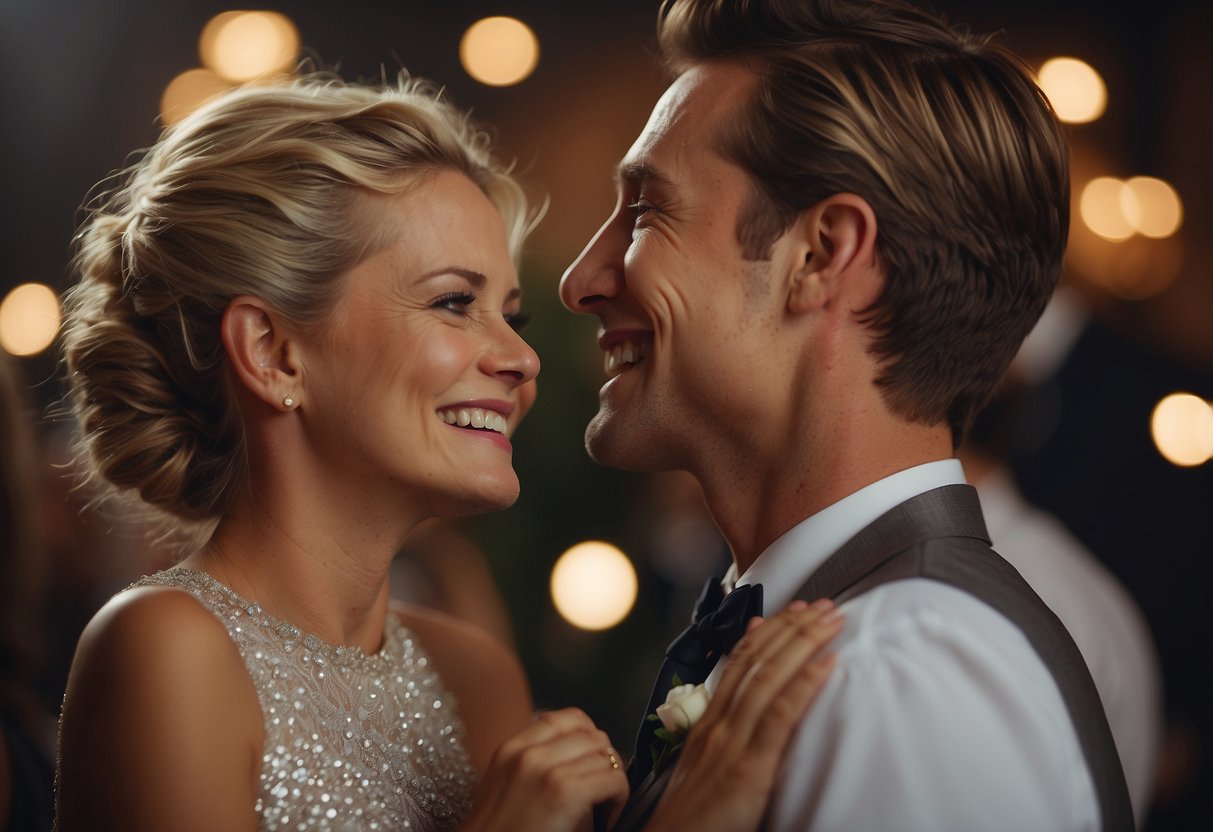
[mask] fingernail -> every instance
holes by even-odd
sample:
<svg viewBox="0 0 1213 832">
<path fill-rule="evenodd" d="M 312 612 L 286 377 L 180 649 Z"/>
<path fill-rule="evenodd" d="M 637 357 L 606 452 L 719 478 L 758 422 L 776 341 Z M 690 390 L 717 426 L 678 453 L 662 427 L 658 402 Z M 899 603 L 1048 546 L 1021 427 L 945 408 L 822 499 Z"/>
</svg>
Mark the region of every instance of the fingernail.
<svg viewBox="0 0 1213 832">
<path fill-rule="evenodd" d="M 798 611 L 809 608 L 809 604 L 803 600 L 798 599 L 793 601 L 788 605 L 788 609 L 792 611 Z"/>
<path fill-rule="evenodd" d="M 821 611 L 832 609 L 835 606 L 831 599 L 825 598 L 814 601 L 812 605 L 814 609 Z"/>
</svg>

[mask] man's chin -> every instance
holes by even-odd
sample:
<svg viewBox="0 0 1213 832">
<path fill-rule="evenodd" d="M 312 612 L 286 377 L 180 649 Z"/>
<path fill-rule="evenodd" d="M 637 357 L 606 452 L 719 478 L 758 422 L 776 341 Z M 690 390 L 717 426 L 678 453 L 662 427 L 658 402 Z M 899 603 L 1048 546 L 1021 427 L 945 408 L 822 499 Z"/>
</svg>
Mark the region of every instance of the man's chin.
<svg viewBox="0 0 1213 832">
<path fill-rule="evenodd" d="M 619 417 L 610 415 L 600 410 L 587 426 L 585 434 L 585 447 L 590 458 L 603 466 L 634 471 L 653 471 L 654 450 L 640 431 L 626 429 Z"/>
</svg>

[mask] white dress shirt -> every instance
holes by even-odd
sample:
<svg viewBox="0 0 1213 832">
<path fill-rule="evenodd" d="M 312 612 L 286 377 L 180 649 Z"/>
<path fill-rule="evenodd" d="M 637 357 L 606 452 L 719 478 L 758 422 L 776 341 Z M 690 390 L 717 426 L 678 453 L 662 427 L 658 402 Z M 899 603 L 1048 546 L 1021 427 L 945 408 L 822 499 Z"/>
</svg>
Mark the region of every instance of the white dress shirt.
<svg viewBox="0 0 1213 832">
<path fill-rule="evenodd" d="M 1094 786 L 1056 682 L 1019 629 L 995 610 L 961 590 L 927 579 L 909 579 L 886 584 L 841 604 L 846 626 L 833 643 L 837 666 L 789 744 L 771 803 L 767 827 L 774 832 L 813 830 L 820 832 L 996 832 L 1064 832 L 1099 829 L 1099 812 Z M 965 481 L 958 460 L 943 460 L 902 471 L 866 487 L 801 522 L 775 541 L 737 581 L 738 586 L 762 582 L 767 615 L 787 605 L 810 574 L 845 542 L 891 508 L 925 491 Z M 723 669 L 723 661 L 706 682 L 713 689 Z"/>
</svg>

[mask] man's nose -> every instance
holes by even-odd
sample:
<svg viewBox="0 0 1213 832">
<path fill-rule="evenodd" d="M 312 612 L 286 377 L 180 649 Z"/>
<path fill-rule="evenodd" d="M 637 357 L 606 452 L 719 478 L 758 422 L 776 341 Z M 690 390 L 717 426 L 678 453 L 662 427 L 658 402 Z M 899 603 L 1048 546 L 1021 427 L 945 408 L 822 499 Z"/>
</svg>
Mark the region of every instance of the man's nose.
<svg viewBox="0 0 1213 832">
<path fill-rule="evenodd" d="M 566 271 L 560 282 L 560 297 L 565 307 L 575 313 L 594 313 L 598 305 L 619 295 L 623 286 L 623 255 L 626 250 L 626 243 L 617 239 L 616 217 L 612 216 L 600 229 Z"/>
</svg>

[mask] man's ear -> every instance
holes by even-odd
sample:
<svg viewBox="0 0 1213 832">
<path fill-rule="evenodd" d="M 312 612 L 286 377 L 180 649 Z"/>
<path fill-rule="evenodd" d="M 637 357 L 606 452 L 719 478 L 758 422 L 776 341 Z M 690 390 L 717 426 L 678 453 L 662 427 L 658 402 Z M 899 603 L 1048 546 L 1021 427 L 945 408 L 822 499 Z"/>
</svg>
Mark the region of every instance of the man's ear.
<svg viewBox="0 0 1213 832">
<path fill-rule="evenodd" d="M 278 410 L 292 410 L 299 402 L 299 367 L 295 357 L 293 343 L 277 314 L 262 300 L 249 296 L 239 296 L 232 300 L 225 311 L 221 323 L 221 337 L 231 366 L 237 378 L 252 394 Z"/>
<path fill-rule="evenodd" d="M 828 197 L 804 212 L 796 222 L 798 255 L 803 261 L 793 276 L 788 302 L 790 312 L 801 313 L 822 308 L 835 299 L 841 291 L 855 289 L 871 295 L 870 283 L 876 268 L 875 252 L 877 229 L 875 214 L 866 200 L 856 195 L 844 193 Z"/>
</svg>

